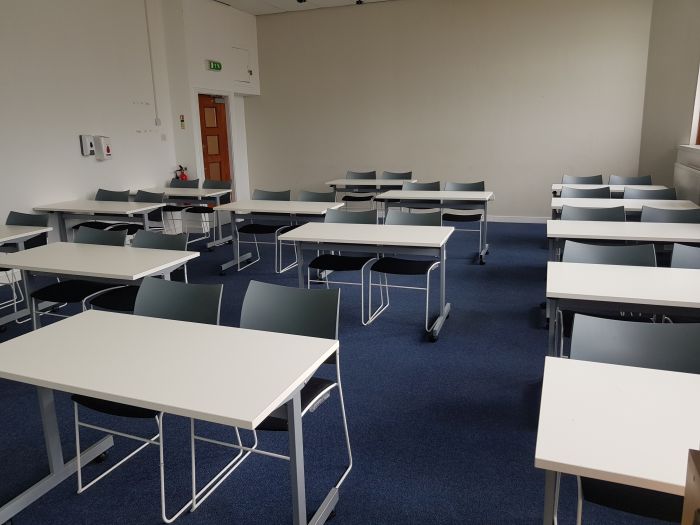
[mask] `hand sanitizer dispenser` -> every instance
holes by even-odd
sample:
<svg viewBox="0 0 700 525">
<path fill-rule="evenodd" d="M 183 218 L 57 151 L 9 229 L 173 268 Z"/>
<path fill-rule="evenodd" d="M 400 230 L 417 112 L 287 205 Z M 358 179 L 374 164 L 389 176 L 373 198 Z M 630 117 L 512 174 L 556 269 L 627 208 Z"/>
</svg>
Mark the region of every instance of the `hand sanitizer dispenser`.
<svg viewBox="0 0 700 525">
<path fill-rule="evenodd" d="M 112 157 L 111 141 L 110 137 L 102 136 L 95 136 L 94 139 L 95 153 L 96 159 L 101 161 L 109 159 Z"/>
</svg>

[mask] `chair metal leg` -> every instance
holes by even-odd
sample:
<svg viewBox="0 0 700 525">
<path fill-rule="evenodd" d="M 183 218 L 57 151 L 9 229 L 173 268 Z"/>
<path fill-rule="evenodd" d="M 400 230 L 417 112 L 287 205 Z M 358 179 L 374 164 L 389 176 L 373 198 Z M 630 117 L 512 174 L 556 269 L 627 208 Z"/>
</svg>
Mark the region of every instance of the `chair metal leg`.
<svg viewBox="0 0 700 525">
<path fill-rule="evenodd" d="M 577 507 L 576 524 L 581 525 L 582 523 L 583 497 L 582 486 L 581 482 L 581 478 L 577 475 Z"/>
<path fill-rule="evenodd" d="M 346 444 L 348 455 L 348 466 L 335 486 L 336 488 L 340 488 L 340 487 L 352 469 L 353 463 L 352 452 L 351 447 L 345 407 L 344 398 L 341 380 L 339 361 L 339 356 L 336 354 L 336 378 L 338 387 L 339 401 L 340 405 Z"/>
</svg>

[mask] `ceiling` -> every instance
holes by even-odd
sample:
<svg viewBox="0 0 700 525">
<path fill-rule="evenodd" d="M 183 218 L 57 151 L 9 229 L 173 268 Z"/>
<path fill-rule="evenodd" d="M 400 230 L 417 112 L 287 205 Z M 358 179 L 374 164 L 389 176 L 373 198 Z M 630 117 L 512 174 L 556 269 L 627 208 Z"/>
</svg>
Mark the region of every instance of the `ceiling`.
<svg viewBox="0 0 700 525">
<path fill-rule="evenodd" d="M 307 0 L 303 3 L 298 3 L 297 0 L 213 0 L 218 2 L 227 4 L 235 8 L 248 13 L 256 15 L 261 15 L 305 10 L 323 8 L 345 6 L 355 4 L 355 0 Z M 365 4 L 384 1 L 388 0 L 364 0 Z M 362 8 L 362 6 L 357 6 L 357 8 Z"/>
</svg>

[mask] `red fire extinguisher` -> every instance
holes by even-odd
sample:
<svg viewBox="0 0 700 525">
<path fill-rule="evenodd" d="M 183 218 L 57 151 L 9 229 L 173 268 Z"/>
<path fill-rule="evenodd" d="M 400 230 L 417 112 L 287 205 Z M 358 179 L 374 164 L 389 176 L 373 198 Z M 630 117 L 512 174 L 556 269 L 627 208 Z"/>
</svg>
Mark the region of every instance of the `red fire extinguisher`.
<svg viewBox="0 0 700 525">
<path fill-rule="evenodd" d="M 175 172 L 175 178 L 178 179 L 185 181 L 188 180 L 188 175 L 187 170 L 188 168 L 181 165 L 179 165 L 179 167 Z"/>
</svg>

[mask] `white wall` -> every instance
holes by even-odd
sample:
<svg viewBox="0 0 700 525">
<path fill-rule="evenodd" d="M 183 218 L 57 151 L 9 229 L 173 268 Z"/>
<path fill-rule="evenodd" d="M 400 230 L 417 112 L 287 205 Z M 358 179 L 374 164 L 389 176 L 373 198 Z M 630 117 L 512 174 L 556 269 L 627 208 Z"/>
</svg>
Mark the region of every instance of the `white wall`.
<svg viewBox="0 0 700 525">
<path fill-rule="evenodd" d="M 347 169 L 412 170 L 421 180 L 485 180 L 496 193 L 495 214 L 511 216 L 548 216 L 548 184 L 560 180 L 562 173 L 585 175 L 598 173 L 637 174 L 652 0 L 443 0 L 400 0 L 388 2 L 258 17 L 262 96 L 246 99 L 246 108 L 251 186 L 272 189 L 323 189 L 323 182 L 343 175 Z"/>
<path fill-rule="evenodd" d="M 143 0 L 60 0 L 3 0 L 0 4 L 0 151 L 0 221 L 9 210 L 31 211 L 32 206 L 93 195 L 97 188 L 123 189 L 152 186 L 172 171 L 175 160 L 164 57 L 162 22 L 157 0 L 148 0 L 162 125 L 156 128 L 154 110 Z M 101 162 L 80 156 L 78 137 L 81 133 L 111 136 L 114 155 L 110 161 Z"/>
</svg>

